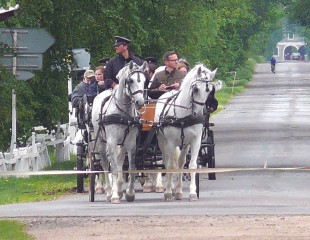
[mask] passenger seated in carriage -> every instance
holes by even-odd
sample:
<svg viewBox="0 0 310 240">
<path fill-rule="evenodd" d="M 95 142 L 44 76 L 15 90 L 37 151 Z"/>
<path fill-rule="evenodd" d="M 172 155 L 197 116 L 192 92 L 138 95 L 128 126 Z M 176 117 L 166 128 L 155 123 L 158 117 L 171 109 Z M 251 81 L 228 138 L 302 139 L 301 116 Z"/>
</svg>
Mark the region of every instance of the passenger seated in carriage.
<svg viewBox="0 0 310 240">
<path fill-rule="evenodd" d="M 89 87 L 92 81 L 92 79 L 95 75 L 94 71 L 92 70 L 86 70 L 84 74 L 83 81 L 78 84 L 74 89 L 71 95 L 71 99 L 72 105 L 74 108 L 78 108 L 80 100 L 81 100 L 86 93 L 86 96 L 89 92 Z"/>
<path fill-rule="evenodd" d="M 165 93 L 166 90 L 173 89 L 178 89 L 181 85 L 182 81 L 186 74 L 186 73 L 183 72 L 177 69 L 178 63 L 178 56 L 176 52 L 174 51 L 169 51 L 164 54 L 163 59 L 165 66 L 165 67 L 162 71 L 156 72 L 153 78 L 153 80 L 149 88 L 151 90 L 148 95 L 152 98 L 154 99 L 158 99 L 161 95 Z"/>
<path fill-rule="evenodd" d="M 177 68 L 178 69 L 181 71 L 185 72 L 187 74 L 189 70 L 189 64 L 184 58 L 180 58 L 179 61 Z"/>
<path fill-rule="evenodd" d="M 158 67 L 157 66 L 157 59 L 153 57 L 148 57 L 144 59 L 147 63 L 146 80 L 145 84 L 145 88 L 146 90 L 148 86 L 151 78 L 152 78 L 155 72 Z"/>
<path fill-rule="evenodd" d="M 165 69 L 155 73 L 153 80 L 149 88 L 150 90 L 148 96 L 153 99 L 157 99 L 164 93 L 166 89 L 178 89 L 183 79 L 190 69 L 189 68 L 189 64 L 184 58 L 180 58 L 179 61 L 176 53 L 171 51 L 164 54 Z M 213 88 L 205 104 L 207 113 L 211 113 L 215 111 L 218 106 L 218 102 L 215 96 L 215 88 Z M 180 74 L 179 71 L 183 74 L 181 80 L 179 81 L 174 80 L 176 75 L 172 74 L 170 76 L 166 69 L 170 68 L 173 68 L 172 72 L 177 70 L 178 72 L 174 74 Z M 160 88 L 160 80 L 163 79 L 162 83 L 163 82 L 168 82 L 167 86 Z M 151 90 L 158 88 L 159 91 L 153 91 Z M 172 59 L 172 64 L 171 62 Z"/>
<path fill-rule="evenodd" d="M 100 93 L 106 89 L 104 81 L 104 73 L 105 69 L 104 66 L 100 66 L 96 68 L 95 73 L 95 77 L 96 81 L 89 86 L 89 95 L 94 96 L 98 95 Z"/>
</svg>

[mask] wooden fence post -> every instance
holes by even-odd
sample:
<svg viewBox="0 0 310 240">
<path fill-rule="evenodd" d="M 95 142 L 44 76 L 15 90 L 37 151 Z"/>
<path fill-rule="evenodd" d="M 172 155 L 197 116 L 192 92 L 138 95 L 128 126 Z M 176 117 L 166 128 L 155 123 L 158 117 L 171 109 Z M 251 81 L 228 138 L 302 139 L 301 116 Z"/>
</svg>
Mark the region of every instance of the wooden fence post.
<svg viewBox="0 0 310 240">
<path fill-rule="evenodd" d="M 64 145 L 63 140 L 61 143 L 57 143 L 56 145 L 55 154 L 55 160 L 58 162 L 63 162 L 64 160 Z M 56 135 L 56 140 L 61 139 L 63 139 L 63 135 L 60 130 L 61 129 L 60 126 L 60 122 L 58 122 L 57 130 Z"/>
</svg>

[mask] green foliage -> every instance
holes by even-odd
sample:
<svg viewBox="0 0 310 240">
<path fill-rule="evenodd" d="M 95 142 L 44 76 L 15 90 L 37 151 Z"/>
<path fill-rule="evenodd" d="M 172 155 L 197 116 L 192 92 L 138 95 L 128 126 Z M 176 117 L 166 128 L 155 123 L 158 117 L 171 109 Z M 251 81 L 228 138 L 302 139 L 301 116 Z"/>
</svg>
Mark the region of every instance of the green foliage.
<svg viewBox="0 0 310 240">
<path fill-rule="evenodd" d="M 292 2 L 286 9 L 287 12 L 289 17 L 290 23 L 295 23 L 295 25 L 290 25 L 292 26 L 296 26 L 296 24 L 300 24 L 303 28 L 299 29 L 301 35 L 306 37 L 305 38 L 306 41 L 309 45 L 310 39 L 310 2 L 306 0 L 291 0 Z M 309 54 L 309 49 L 306 49 L 306 53 Z M 296 29 L 291 29 L 295 32 Z"/>
<path fill-rule="evenodd" d="M 26 225 L 21 223 L 17 221 L 11 220 L 0 220 L 0 239 L 3 240 L 13 240 L 11 239 L 26 240 L 35 239 L 34 236 L 30 235 L 26 233 Z"/>
<path fill-rule="evenodd" d="M 239 93 L 244 91 L 247 84 L 252 78 L 255 70 L 256 63 L 257 63 L 254 59 L 250 58 L 241 68 L 237 70 L 236 75 L 236 79 L 234 79 L 234 75 L 233 72 L 227 73 L 224 75 L 222 75 L 223 83 L 223 88 L 219 91 L 216 92 L 215 96 L 219 103 L 218 108 L 215 112 L 216 113 L 222 110 L 224 105 L 225 105 L 229 102 L 231 98 Z"/>
<path fill-rule="evenodd" d="M 241 0 L 202 1 L 183 0 L 175 1 L 150 0 L 146 1 L 135 0 L 129 1 L 81 0 L 52 1 L 48 0 L 22 0 L 18 2 L 20 6 L 15 17 L 6 22 L 0 23 L 0 27 L 22 27 L 45 28 L 56 40 L 53 46 L 44 53 L 43 69 L 35 72 L 35 77 L 26 82 L 14 81 L 11 74 L 0 71 L 0 101 L 7 104 L 1 104 L 0 115 L 0 150 L 6 150 L 10 141 L 10 94 L 13 87 L 17 92 L 17 116 L 18 122 L 17 129 L 18 139 L 29 136 L 31 127 L 42 125 L 52 130 L 58 121 L 67 122 L 68 118 L 67 109 L 67 77 L 75 75 L 68 70 L 68 65 L 72 60 L 71 49 L 84 47 L 90 50 L 92 68 L 96 67 L 101 57 L 114 57 L 113 36 L 118 35 L 126 36 L 132 40 L 131 48 L 135 54 L 142 57 L 153 56 L 160 60 L 165 52 L 170 49 L 176 50 L 181 57 L 185 57 L 192 66 L 198 62 L 204 63 L 212 69 L 219 68 L 219 76 L 224 76 L 227 71 L 234 71 L 242 67 L 250 56 L 266 54 L 271 33 L 280 26 L 276 23 L 283 15 L 283 8 L 280 4 L 289 4 L 288 0 L 277 1 L 267 0 L 258 1 L 254 0 L 245 1 Z M 5 51 L 0 47 L 0 56 Z M 2 6 L 6 5 L 6 1 L 1 1 Z"/>
</svg>

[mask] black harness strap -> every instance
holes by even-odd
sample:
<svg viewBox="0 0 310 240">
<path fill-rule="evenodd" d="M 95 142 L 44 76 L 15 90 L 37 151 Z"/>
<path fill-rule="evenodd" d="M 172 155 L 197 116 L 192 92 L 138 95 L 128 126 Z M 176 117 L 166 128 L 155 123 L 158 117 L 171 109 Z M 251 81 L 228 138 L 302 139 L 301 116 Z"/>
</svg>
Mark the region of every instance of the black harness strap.
<svg viewBox="0 0 310 240">
<path fill-rule="evenodd" d="M 101 122 L 100 124 L 104 125 L 115 124 L 119 124 L 123 125 L 128 126 L 140 125 L 140 119 L 141 118 L 137 117 L 134 118 L 124 114 L 112 114 L 108 115 L 104 115 L 101 120 Z"/>
<path fill-rule="evenodd" d="M 127 136 L 129 132 L 129 128 L 133 126 L 136 126 L 141 127 L 140 118 L 138 117 L 133 118 L 124 114 L 111 114 L 109 115 L 104 115 L 101 120 L 100 123 L 100 127 L 101 125 L 105 132 L 105 130 L 104 126 L 107 125 L 114 124 L 118 124 L 122 125 L 127 126 L 124 137 L 121 143 L 120 143 L 117 145 L 123 146 Z"/>
<path fill-rule="evenodd" d="M 163 132 L 163 128 L 167 126 L 172 126 L 177 128 L 181 128 L 181 138 L 182 142 L 180 147 L 181 151 L 184 145 L 184 139 L 185 137 L 184 132 L 184 128 L 185 128 L 198 124 L 204 124 L 205 122 L 205 117 L 202 115 L 197 116 L 193 115 L 189 115 L 183 118 L 177 118 L 169 116 L 164 117 L 160 123 L 160 126 Z"/>
</svg>

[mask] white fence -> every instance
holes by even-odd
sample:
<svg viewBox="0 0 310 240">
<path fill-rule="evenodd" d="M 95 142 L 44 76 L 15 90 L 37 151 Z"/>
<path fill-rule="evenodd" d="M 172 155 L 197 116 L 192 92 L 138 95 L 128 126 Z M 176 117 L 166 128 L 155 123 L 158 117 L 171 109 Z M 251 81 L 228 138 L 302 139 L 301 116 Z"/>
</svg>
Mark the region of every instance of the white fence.
<svg viewBox="0 0 310 240">
<path fill-rule="evenodd" d="M 60 126 L 59 126 L 56 134 L 40 134 L 32 133 L 31 141 L 31 145 L 26 147 L 13 149 L 12 153 L 4 153 L 0 152 L 0 172 L 9 171 L 38 171 L 46 167 L 51 165 L 51 163 L 48 152 L 48 146 L 52 145 L 56 147 L 55 155 L 56 161 L 61 162 L 70 159 L 70 154 L 76 152 L 75 146 L 71 144 L 70 137 L 68 133 L 69 127 L 68 123 L 67 125 L 62 125 L 62 129 L 64 129 L 64 135 L 60 131 Z"/>
</svg>

